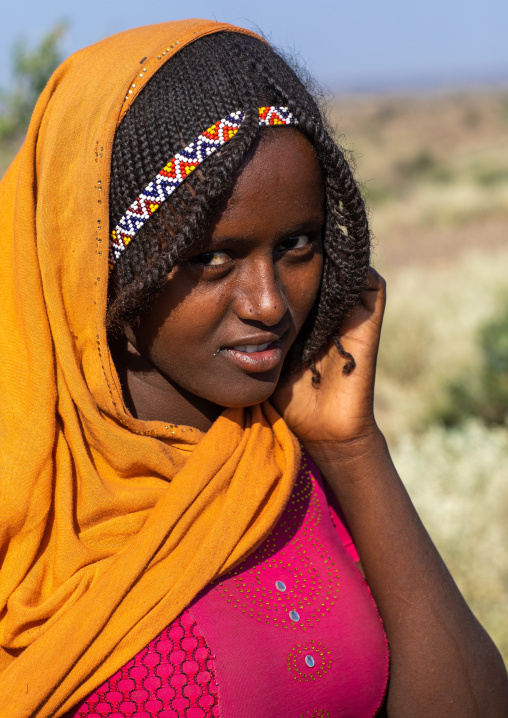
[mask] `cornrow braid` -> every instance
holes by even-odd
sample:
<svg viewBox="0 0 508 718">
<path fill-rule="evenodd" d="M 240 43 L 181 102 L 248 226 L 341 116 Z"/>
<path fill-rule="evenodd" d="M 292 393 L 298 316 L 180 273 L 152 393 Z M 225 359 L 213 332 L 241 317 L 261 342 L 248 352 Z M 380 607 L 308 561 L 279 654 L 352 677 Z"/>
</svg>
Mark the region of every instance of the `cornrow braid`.
<svg viewBox="0 0 508 718">
<path fill-rule="evenodd" d="M 161 67 L 135 100 L 116 132 L 112 155 L 110 189 L 110 226 L 114 227 L 132 202 L 172 157 L 209 127 L 236 109 L 246 113 L 237 134 L 195 170 L 146 222 L 119 258 L 110 276 L 107 323 L 110 334 L 119 333 L 153 305 L 163 288 L 172 269 L 189 255 L 201 249 L 213 214 L 232 187 L 238 173 L 261 132 L 277 132 L 281 129 L 259 128 L 258 108 L 264 106 L 287 106 L 297 120 L 297 128 L 312 144 L 324 172 L 326 193 L 326 220 L 323 239 L 324 253 L 323 277 L 318 298 L 287 358 L 285 371 L 296 370 L 302 366 L 311 366 L 315 382 L 320 382 L 314 359 L 332 338 L 346 360 L 344 371 L 349 372 L 354 368 L 354 359 L 342 349 L 339 334 L 340 325 L 346 313 L 356 304 L 365 288 L 370 255 L 370 236 L 365 206 L 344 153 L 333 140 L 315 99 L 292 67 L 267 44 L 253 37 L 231 32 L 223 32 L 205 36 L 184 48 Z"/>
</svg>

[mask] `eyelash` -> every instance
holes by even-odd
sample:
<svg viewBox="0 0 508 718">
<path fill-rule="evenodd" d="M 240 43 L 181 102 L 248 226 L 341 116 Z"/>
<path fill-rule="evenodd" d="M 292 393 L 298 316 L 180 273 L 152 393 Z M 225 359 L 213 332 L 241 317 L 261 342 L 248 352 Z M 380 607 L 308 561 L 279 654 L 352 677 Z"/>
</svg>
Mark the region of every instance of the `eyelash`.
<svg viewBox="0 0 508 718">
<path fill-rule="evenodd" d="M 280 247 L 282 248 L 283 252 L 298 251 L 304 249 L 314 243 L 314 241 L 309 234 L 302 234 L 293 236 L 281 243 Z M 189 261 L 194 264 L 197 264 L 206 269 L 211 269 L 215 270 L 223 267 L 229 262 L 226 261 L 215 264 L 207 263 L 204 258 L 209 257 L 213 257 L 217 255 L 224 255 L 230 259 L 231 258 L 227 251 L 223 250 L 215 250 L 217 251 L 201 253 Z M 286 245 L 294 240 L 300 241 L 301 237 L 307 239 L 306 243 L 300 246 L 288 247 L 284 248 L 284 245 Z"/>
</svg>

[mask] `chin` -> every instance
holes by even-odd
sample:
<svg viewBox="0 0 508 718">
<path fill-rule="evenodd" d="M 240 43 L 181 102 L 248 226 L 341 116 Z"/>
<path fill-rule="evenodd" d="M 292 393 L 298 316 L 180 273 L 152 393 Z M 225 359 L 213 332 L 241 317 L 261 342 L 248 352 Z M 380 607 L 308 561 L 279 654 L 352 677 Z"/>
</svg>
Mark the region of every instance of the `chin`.
<svg viewBox="0 0 508 718">
<path fill-rule="evenodd" d="M 275 390 L 275 386 L 271 391 L 263 394 L 259 394 L 256 398 L 252 397 L 246 398 L 242 400 L 234 401 L 230 400 L 221 402 L 219 405 L 225 408 L 245 408 L 259 404 L 269 399 L 272 395 Z"/>
<path fill-rule="evenodd" d="M 216 393 L 213 398 L 210 398 L 212 402 L 226 408 L 240 408 L 252 406 L 263 402 L 270 398 L 276 389 L 278 381 L 278 376 L 276 380 L 272 379 L 264 381 L 257 379 L 255 381 L 256 386 L 250 387 L 241 391 L 229 391 L 219 396 Z"/>
</svg>

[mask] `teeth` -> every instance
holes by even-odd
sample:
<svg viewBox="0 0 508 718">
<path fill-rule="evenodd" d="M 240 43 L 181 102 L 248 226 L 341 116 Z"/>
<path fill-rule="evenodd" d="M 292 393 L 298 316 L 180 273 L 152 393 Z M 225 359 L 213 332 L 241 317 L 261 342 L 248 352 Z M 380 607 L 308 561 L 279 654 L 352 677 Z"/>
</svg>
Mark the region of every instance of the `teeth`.
<svg viewBox="0 0 508 718">
<path fill-rule="evenodd" d="M 234 350 L 246 353 L 250 353 L 259 352 L 263 351 L 267 349 L 270 343 L 266 343 L 259 345 L 241 345 L 232 347 Z"/>
</svg>

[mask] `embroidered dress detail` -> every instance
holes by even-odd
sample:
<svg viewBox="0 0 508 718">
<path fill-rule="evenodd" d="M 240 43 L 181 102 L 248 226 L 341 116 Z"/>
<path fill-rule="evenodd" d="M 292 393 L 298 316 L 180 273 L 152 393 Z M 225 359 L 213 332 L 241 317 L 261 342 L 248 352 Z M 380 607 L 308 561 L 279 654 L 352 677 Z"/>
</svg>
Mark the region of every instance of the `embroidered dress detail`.
<svg viewBox="0 0 508 718">
<path fill-rule="evenodd" d="M 135 235 L 161 205 L 203 161 L 228 141 L 238 132 L 244 117 L 244 112 L 239 110 L 229 114 L 206 130 L 189 145 L 174 156 L 131 204 L 114 229 L 111 234 L 109 258 L 110 271 Z M 287 107 L 259 107 L 259 126 L 266 126 L 298 124 L 296 120 Z"/>
<path fill-rule="evenodd" d="M 213 657 L 194 619 L 187 610 L 160 634 L 143 650 L 85 700 L 79 707 L 67 713 L 63 718 L 178 718 L 182 716 L 189 718 L 218 718 L 219 714 L 216 676 Z"/>
</svg>

